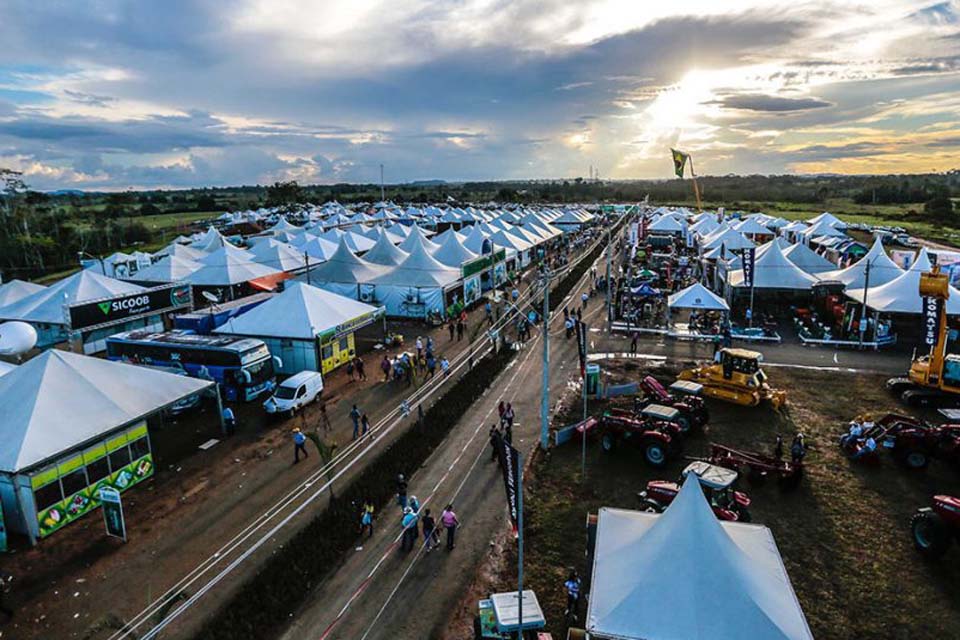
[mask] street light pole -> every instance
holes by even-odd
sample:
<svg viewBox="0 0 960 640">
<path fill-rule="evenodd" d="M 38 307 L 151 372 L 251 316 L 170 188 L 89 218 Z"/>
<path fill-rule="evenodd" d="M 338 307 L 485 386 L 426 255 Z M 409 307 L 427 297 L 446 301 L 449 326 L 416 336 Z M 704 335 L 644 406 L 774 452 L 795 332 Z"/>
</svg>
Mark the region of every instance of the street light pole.
<svg viewBox="0 0 960 640">
<path fill-rule="evenodd" d="M 541 405 L 541 429 L 540 446 L 543 451 L 547 451 L 549 444 L 549 368 L 550 364 L 549 347 L 549 302 L 550 272 L 545 268 L 542 278 L 543 286 L 543 307 L 542 311 L 543 341 L 542 374 Z"/>
</svg>

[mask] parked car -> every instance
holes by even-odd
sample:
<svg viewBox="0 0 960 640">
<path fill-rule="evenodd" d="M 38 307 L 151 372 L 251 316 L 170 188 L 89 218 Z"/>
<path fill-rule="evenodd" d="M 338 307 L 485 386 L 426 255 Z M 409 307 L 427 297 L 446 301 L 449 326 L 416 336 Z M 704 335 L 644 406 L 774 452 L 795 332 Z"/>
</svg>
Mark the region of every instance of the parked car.
<svg viewBox="0 0 960 640">
<path fill-rule="evenodd" d="M 271 414 L 286 413 L 293 414 L 306 405 L 319 399 L 323 389 L 323 383 L 321 373 L 314 371 L 302 371 L 290 377 L 278 385 L 273 394 L 264 404 L 265 410 Z"/>
</svg>

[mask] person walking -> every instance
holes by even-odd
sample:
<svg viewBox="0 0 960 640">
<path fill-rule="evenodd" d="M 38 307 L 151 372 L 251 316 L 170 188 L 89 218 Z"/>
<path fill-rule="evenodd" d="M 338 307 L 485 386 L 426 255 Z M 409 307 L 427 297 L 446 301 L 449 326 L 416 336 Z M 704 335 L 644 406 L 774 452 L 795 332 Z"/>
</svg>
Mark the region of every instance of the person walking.
<svg viewBox="0 0 960 640">
<path fill-rule="evenodd" d="M 432 337 L 428 336 L 426 341 L 425 352 L 428 356 L 433 354 L 434 348 L 434 341 Z"/>
<path fill-rule="evenodd" d="M 298 426 L 293 429 L 293 439 L 295 447 L 295 459 L 294 464 L 298 464 L 300 453 L 303 453 L 304 458 L 309 457 L 305 445 L 306 437 Z"/>
<path fill-rule="evenodd" d="M 456 328 L 453 320 L 450 320 L 448 323 L 449 341 L 452 342 L 454 341 Z"/>
<path fill-rule="evenodd" d="M 492 305 L 488 299 L 485 303 L 484 307 L 487 321 L 490 326 L 492 326 L 494 322 L 493 318 L 493 314 Z"/>
<path fill-rule="evenodd" d="M 422 355 L 423 351 L 423 342 L 422 338 L 418 335 L 415 345 L 416 345 L 417 357 L 418 361 Z"/>
<path fill-rule="evenodd" d="M 567 602 L 564 616 L 572 616 L 573 621 L 577 621 L 577 609 L 579 601 L 581 580 L 577 572 L 573 569 L 564 584 L 567 597 Z"/>
<path fill-rule="evenodd" d="M 352 382 L 354 381 L 354 364 L 353 360 L 349 360 L 346 365 L 346 372 L 348 376 L 349 381 Z"/>
<path fill-rule="evenodd" d="M 426 360 L 427 378 L 433 378 L 435 374 L 436 368 L 436 359 L 432 353 L 428 353 Z"/>
<path fill-rule="evenodd" d="M 402 514 L 401 524 L 403 529 L 401 547 L 401 551 L 409 551 L 413 549 L 418 533 L 418 515 L 409 507 L 405 507 Z"/>
<path fill-rule="evenodd" d="M 420 509 L 421 505 L 417 497 L 411 494 L 408 499 L 407 506 L 411 508 L 413 512 L 419 514 Z"/>
<path fill-rule="evenodd" d="M 491 461 L 498 461 L 500 450 L 501 435 L 499 425 L 496 424 L 491 426 L 490 430 L 489 439 L 491 447 Z"/>
<path fill-rule="evenodd" d="M 365 364 L 362 358 L 358 356 L 356 359 L 356 370 L 358 379 L 363 381 L 367 380 L 367 376 L 365 373 Z"/>
<path fill-rule="evenodd" d="M 588 293 L 585 292 L 581 294 L 581 310 L 585 310 L 587 306 L 587 304 L 589 297 Z"/>
<path fill-rule="evenodd" d="M 359 430 L 360 426 L 359 422 L 363 414 L 358 408 L 356 404 L 353 404 L 352 409 L 349 414 L 353 425 L 352 437 L 355 441 L 359 434 Z"/>
<path fill-rule="evenodd" d="M 464 333 L 464 324 L 463 320 L 458 320 L 456 325 L 457 341 L 462 341 Z"/>
<path fill-rule="evenodd" d="M 442 373 L 443 373 L 444 377 L 448 377 L 449 373 L 450 364 L 447 358 L 443 356 L 440 363 Z"/>
<path fill-rule="evenodd" d="M 504 411 L 503 418 L 506 422 L 508 428 L 512 428 L 515 418 L 515 414 L 511 403 L 508 402 Z"/>
<path fill-rule="evenodd" d="M 325 433 L 329 433 L 331 426 L 326 407 L 326 402 L 321 400 L 321 404 L 319 409 L 320 415 L 320 425 L 323 429 Z"/>
<path fill-rule="evenodd" d="M 367 434 L 370 428 L 370 425 L 368 417 L 366 413 L 363 413 L 361 417 L 361 424 L 362 428 L 361 435 L 363 436 Z"/>
<path fill-rule="evenodd" d="M 630 347 L 630 354 L 636 354 L 638 346 L 639 332 L 634 331 L 632 335 Z"/>
<path fill-rule="evenodd" d="M 375 508 L 372 500 L 369 497 L 364 500 L 361 517 L 361 537 L 365 531 L 368 538 L 372 538 L 374 532 L 373 519 Z"/>
<path fill-rule="evenodd" d="M 403 474 L 399 474 L 397 481 L 397 502 L 401 509 L 405 509 L 407 506 L 407 490 L 408 484 Z"/>
<path fill-rule="evenodd" d="M 234 435 L 236 426 L 236 421 L 234 411 L 229 407 L 224 407 L 222 414 L 224 425 L 225 434 L 228 436 Z"/>
<path fill-rule="evenodd" d="M 441 515 L 441 523 L 447 531 L 447 550 L 453 550 L 455 547 L 455 536 L 457 528 L 460 526 L 460 522 L 455 512 L 454 512 L 452 504 L 448 504 Z"/>
<path fill-rule="evenodd" d="M 392 369 L 392 365 L 390 360 L 388 356 L 384 355 L 380 365 L 382 371 L 384 376 L 383 382 L 389 382 L 390 378 L 390 374 Z"/>
<path fill-rule="evenodd" d="M 505 402 L 501 400 L 498 405 L 497 410 L 498 410 L 499 424 L 502 426 L 505 420 L 504 415 L 506 411 L 506 406 Z"/>
<path fill-rule="evenodd" d="M 431 514 L 431 509 L 425 509 L 421 518 L 422 531 L 427 554 L 440 546 L 440 533 L 436 525 L 435 520 Z"/>
</svg>

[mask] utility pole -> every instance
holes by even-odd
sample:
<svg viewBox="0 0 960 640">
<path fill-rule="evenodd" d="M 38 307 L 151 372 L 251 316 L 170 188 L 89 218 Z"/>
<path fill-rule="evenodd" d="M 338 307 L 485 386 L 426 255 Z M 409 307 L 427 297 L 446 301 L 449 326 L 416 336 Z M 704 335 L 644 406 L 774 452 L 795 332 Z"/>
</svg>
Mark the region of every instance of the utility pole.
<svg viewBox="0 0 960 640">
<path fill-rule="evenodd" d="M 522 454 L 518 453 L 517 457 L 518 463 L 518 467 L 517 472 L 519 481 L 517 501 L 518 503 L 518 629 L 517 633 L 518 640 L 523 640 L 523 534 L 523 463 Z"/>
<path fill-rule="evenodd" d="M 612 315 L 611 274 L 611 264 L 613 247 L 612 246 L 612 233 L 611 228 L 608 224 L 608 236 L 606 252 L 606 278 L 605 282 L 606 286 L 606 302 L 607 324 L 607 332 L 610 333 L 612 324 Z"/>
<path fill-rule="evenodd" d="M 549 320 L 549 304 L 550 272 L 545 268 L 542 278 L 543 284 L 543 308 L 542 312 L 543 338 L 542 378 L 541 401 L 541 431 L 540 446 L 543 451 L 547 451 L 549 444 Z"/>
<path fill-rule="evenodd" d="M 858 343 L 858 347 L 862 349 L 865 332 L 865 325 L 867 310 L 867 299 L 869 284 L 869 280 L 871 264 L 872 260 L 867 260 L 865 267 L 865 279 L 864 286 L 863 301 L 860 320 L 858 326 L 858 332 L 859 336 Z"/>
<path fill-rule="evenodd" d="M 585 483 L 586 477 L 586 423 L 588 411 L 587 377 L 586 368 L 588 349 L 588 326 L 581 322 L 579 325 L 584 354 L 584 366 L 582 372 L 583 427 L 581 437 L 582 447 L 581 472 L 581 484 Z"/>
<path fill-rule="evenodd" d="M 384 180 L 384 166 L 381 162 L 380 166 L 381 190 L 381 203 L 385 203 Z"/>
<path fill-rule="evenodd" d="M 305 270 L 306 276 L 307 285 L 311 284 L 310 273 L 310 265 L 308 255 L 305 251 L 304 253 L 304 260 L 306 271 Z"/>
</svg>

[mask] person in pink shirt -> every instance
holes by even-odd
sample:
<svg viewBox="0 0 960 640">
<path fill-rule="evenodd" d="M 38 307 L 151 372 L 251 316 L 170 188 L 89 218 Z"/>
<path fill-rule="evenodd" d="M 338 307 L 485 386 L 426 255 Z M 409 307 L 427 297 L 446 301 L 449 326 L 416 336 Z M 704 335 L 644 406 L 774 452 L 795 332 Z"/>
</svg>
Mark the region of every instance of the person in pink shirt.
<svg viewBox="0 0 960 640">
<path fill-rule="evenodd" d="M 447 550 L 453 550 L 455 546 L 455 533 L 460 524 L 456 514 L 453 510 L 452 504 L 448 504 L 441 515 L 441 524 L 445 527 L 447 534 Z"/>
</svg>

